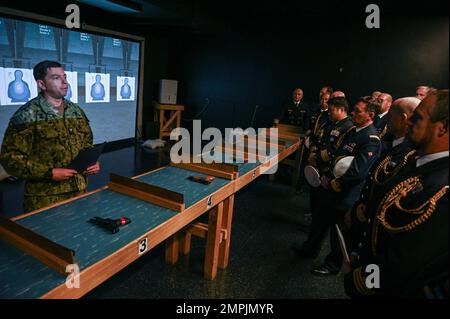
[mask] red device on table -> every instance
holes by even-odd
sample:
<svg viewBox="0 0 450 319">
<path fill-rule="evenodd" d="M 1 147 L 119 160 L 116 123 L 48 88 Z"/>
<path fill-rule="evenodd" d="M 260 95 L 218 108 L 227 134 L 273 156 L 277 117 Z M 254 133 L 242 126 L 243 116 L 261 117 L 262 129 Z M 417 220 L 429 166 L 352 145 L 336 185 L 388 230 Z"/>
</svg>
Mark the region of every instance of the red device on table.
<svg viewBox="0 0 450 319">
<path fill-rule="evenodd" d="M 189 176 L 188 179 L 190 179 L 192 181 L 201 183 L 207 185 L 208 185 L 216 178 L 213 176 Z"/>
<path fill-rule="evenodd" d="M 129 224 L 131 221 L 130 219 L 126 217 L 122 217 L 118 219 L 112 220 L 114 219 L 107 218 L 105 219 L 97 216 L 91 219 L 90 218 L 90 222 L 100 226 L 101 227 L 105 228 L 111 232 L 113 234 L 118 232 L 119 231 L 119 227 L 122 226 Z"/>
</svg>

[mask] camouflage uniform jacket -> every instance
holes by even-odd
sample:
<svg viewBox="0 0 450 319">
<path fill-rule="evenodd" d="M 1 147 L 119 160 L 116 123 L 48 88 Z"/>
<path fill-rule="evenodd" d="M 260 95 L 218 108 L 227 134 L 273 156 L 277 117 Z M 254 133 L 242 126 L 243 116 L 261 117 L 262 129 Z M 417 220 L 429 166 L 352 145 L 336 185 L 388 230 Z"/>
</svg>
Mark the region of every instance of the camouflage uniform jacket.
<svg viewBox="0 0 450 319">
<path fill-rule="evenodd" d="M 52 168 L 66 168 L 77 155 L 81 149 L 91 147 L 93 143 L 93 135 L 87 117 L 79 106 L 64 99 L 64 115 L 57 114 L 52 105 L 45 100 L 42 95 L 38 95 L 17 110 L 12 117 L 7 128 L 0 153 L 0 161 L 8 173 L 26 180 L 25 195 L 38 196 L 54 195 L 77 191 L 84 191 L 87 186 L 87 178 L 79 173 L 66 181 L 58 182 L 52 180 Z"/>
</svg>

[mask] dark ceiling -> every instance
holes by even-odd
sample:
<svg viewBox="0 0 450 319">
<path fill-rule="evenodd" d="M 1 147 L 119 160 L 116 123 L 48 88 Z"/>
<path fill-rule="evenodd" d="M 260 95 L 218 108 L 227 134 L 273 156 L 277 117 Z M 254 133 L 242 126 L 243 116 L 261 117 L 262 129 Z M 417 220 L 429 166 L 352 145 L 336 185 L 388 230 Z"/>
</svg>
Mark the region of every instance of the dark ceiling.
<svg viewBox="0 0 450 319">
<path fill-rule="evenodd" d="M 420 5 L 413 2 L 385 0 L 323 0 L 319 1 L 309 0 L 188 0 L 79 0 L 78 2 L 112 12 L 118 13 L 130 23 L 135 24 L 162 25 L 175 26 L 173 25 L 196 26 L 224 23 L 238 23 L 242 21 L 252 21 L 270 23 L 282 21 L 289 19 L 308 19 L 315 21 L 325 18 L 331 18 L 337 21 L 344 18 L 366 15 L 365 10 L 367 5 L 373 3 L 378 4 L 383 16 L 394 17 L 448 15 L 448 0 L 429 0 Z"/>
<path fill-rule="evenodd" d="M 255 28 L 285 24 L 289 20 L 294 24 L 298 21 L 306 21 L 315 26 L 325 19 L 329 22 L 331 20 L 338 24 L 343 23 L 357 19 L 362 20 L 368 15 L 365 11 L 366 6 L 371 3 L 375 3 L 379 5 L 382 17 L 394 18 L 417 16 L 448 16 L 448 0 L 428 0 L 420 5 L 413 2 L 385 0 L 323 0 L 319 1 L 309 0 L 202 0 L 120 0 L 36 1 L 23 5 L 22 1 L 2 0 L 1 6 L 24 10 L 60 18 L 66 18 L 65 8 L 68 4 L 75 3 L 80 6 L 81 20 L 93 25 L 110 25 L 116 28 L 133 29 L 145 29 L 149 27 L 164 28 L 181 28 L 185 30 L 203 31 L 210 30 L 223 30 L 231 27 L 238 28 L 242 25 L 250 25 Z"/>
</svg>

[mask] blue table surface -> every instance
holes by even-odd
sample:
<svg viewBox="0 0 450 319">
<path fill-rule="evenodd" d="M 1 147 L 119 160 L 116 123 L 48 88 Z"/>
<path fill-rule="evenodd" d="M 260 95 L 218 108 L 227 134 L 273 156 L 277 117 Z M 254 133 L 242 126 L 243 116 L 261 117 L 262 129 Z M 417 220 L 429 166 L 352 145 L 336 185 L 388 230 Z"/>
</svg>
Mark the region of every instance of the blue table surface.
<svg viewBox="0 0 450 319">
<path fill-rule="evenodd" d="M 75 259 L 81 270 L 105 258 L 149 231 L 178 214 L 177 212 L 106 189 L 99 192 L 18 220 L 17 222 L 46 237 L 51 240 L 75 251 Z M 65 282 L 65 277 L 51 269 L 41 262 L 3 241 L 0 241 L 0 298 L 36 298 L 42 295 Z M 169 166 L 142 176 L 136 180 L 166 188 L 170 190 L 184 194 L 185 209 L 232 182 L 218 177 L 208 186 L 188 180 L 188 176 L 195 175 L 204 176 L 204 174 L 194 172 L 175 167 Z M 95 216 L 114 219 L 125 216 L 131 219 L 131 223 L 120 228 L 118 233 L 112 234 L 88 221 Z M 262 163 L 235 163 L 239 168 L 240 176 L 252 170 Z M 272 155 L 276 155 L 278 150 L 272 149 Z M 218 152 L 214 158 L 223 156 Z"/>
<path fill-rule="evenodd" d="M 90 195 L 21 219 L 17 222 L 50 239 L 76 252 L 75 258 L 81 270 L 103 259 L 157 226 L 175 216 L 177 212 L 121 194 L 106 189 Z M 36 298 L 65 282 L 65 277 L 52 270 L 42 263 L 4 242 L 0 240 L 0 298 Z M 184 194 L 186 209 L 190 206 L 231 182 L 221 178 L 217 178 L 208 186 L 191 181 L 186 178 L 192 174 L 205 176 L 186 170 L 170 166 L 137 178 L 141 181 L 170 189 Z M 131 223 L 122 227 L 118 233 L 113 234 L 87 221 L 94 216 L 113 219 L 125 216 L 131 219 Z"/>
<path fill-rule="evenodd" d="M 243 157 L 239 157 L 239 152 L 236 156 L 236 160 L 233 160 L 233 156 L 231 151 L 226 153 L 220 152 L 215 152 L 211 154 L 204 153 L 202 156 L 204 159 L 211 160 L 222 163 L 227 163 L 239 166 L 238 167 L 239 176 L 245 175 L 247 173 L 262 164 L 258 159 L 257 161 L 257 155 L 255 158 L 256 162 L 252 163 L 244 161 Z M 279 152 L 278 148 L 270 147 L 272 148 L 267 148 L 265 154 L 270 158 L 277 156 Z M 294 141 L 287 139 L 279 138 L 279 140 L 286 142 L 285 147 L 287 148 L 293 145 Z"/>
</svg>

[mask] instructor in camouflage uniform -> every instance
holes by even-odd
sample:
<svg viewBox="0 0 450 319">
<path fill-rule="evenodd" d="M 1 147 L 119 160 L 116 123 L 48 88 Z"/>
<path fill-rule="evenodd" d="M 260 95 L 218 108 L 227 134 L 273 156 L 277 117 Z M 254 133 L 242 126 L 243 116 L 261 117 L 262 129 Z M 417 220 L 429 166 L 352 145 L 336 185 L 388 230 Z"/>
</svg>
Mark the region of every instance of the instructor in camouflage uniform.
<svg viewBox="0 0 450 319">
<path fill-rule="evenodd" d="M 40 91 L 39 95 L 19 108 L 11 118 L 4 138 L 0 155 L 0 162 L 9 174 L 22 178 L 26 180 L 24 205 L 25 211 L 32 211 L 70 198 L 85 192 L 87 187 L 87 175 L 99 173 L 100 168 L 99 163 L 89 167 L 81 174 L 74 170 L 66 168 L 77 155 L 81 149 L 93 147 L 93 135 L 87 117 L 79 106 L 69 101 L 64 99 L 68 89 L 68 84 L 64 70 L 61 64 L 51 61 L 42 61 L 34 67 L 33 74 Z"/>
</svg>

